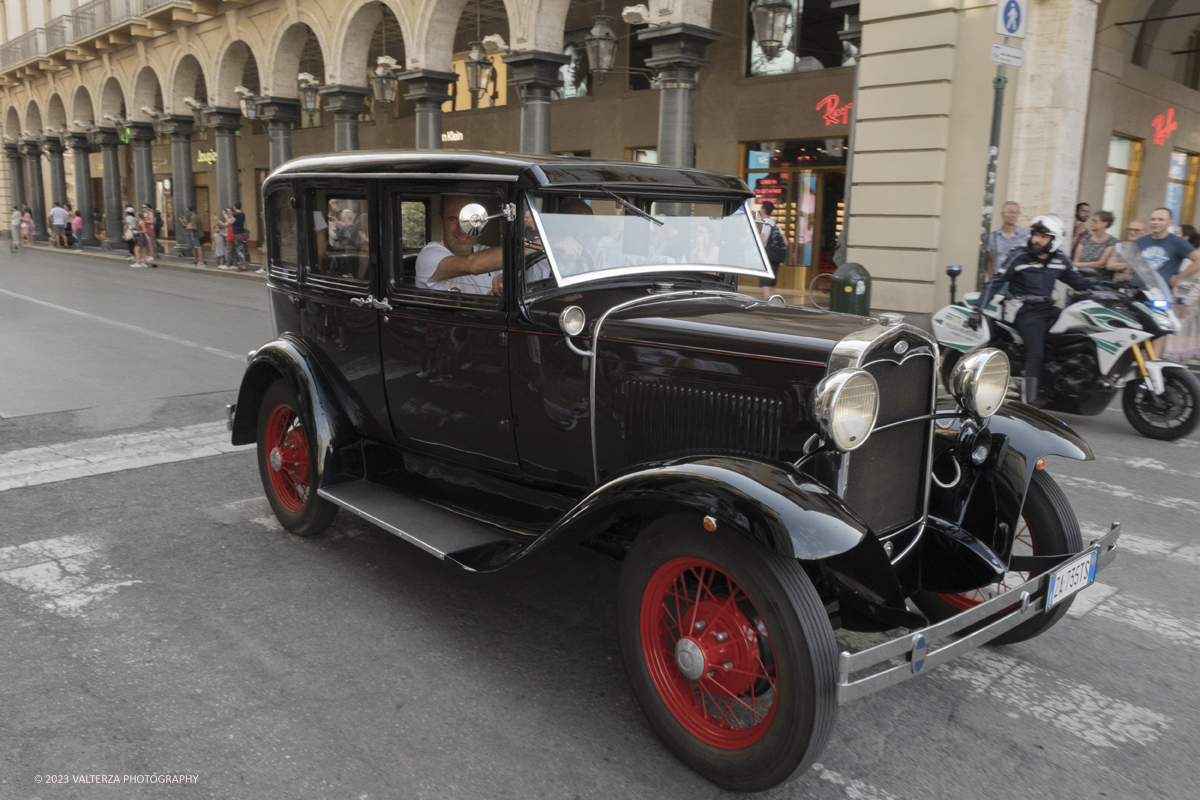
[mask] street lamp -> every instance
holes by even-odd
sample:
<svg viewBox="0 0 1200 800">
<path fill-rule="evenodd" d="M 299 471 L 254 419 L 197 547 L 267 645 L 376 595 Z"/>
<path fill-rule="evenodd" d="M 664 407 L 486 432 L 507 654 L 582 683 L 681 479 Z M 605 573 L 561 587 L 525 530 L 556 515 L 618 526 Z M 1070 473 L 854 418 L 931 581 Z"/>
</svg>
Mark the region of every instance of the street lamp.
<svg viewBox="0 0 1200 800">
<path fill-rule="evenodd" d="M 486 92 L 493 75 L 494 68 L 490 60 L 486 55 L 483 44 L 479 41 L 470 43 L 470 51 L 465 60 L 465 68 L 467 80 L 468 90 L 477 95 L 481 95 Z"/>
<path fill-rule="evenodd" d="M 320 84 L 311 73 L 298 73 L 299 92 L 302 104 L 309 117 L 309 124 L 311 125 L 319 108 L 319 92 Z"/>
<path fill-rule="evenodd" d="M 372 90 L 374 105 L 379 108 L 387 107 L 395 101 L 398 87 L 398 80 L 396 76 L 398 69 L 396 60 L 389 56 L 380 56 L 377 60 L 377 66 L 369 78 Z"/>
<path fill-rule="evenodd" d="M 195 129 L 200 132 L 206 131 L 207 125 L 204 117 L 204 113 L 207 109 L 204 104 L 196 100 L 190 96 L 186 96 L 182 101 L 192 109 Z"/>
<path fill-rule="evenodd" d="M 751 11 L 756 41 L 767 59 L 773 59 L 778 56 L 782 48 L 789 19 L 793 11 L 792 3 L 787 0 L 755 0 L 751 7 Z"/>
<path fill-rule="evenodd" d="M 603 14 L 594 17 L 594 24 L 584 40 L 589 64 L 589 69 L 592 74 L 612 72 L 616 54 L 617 38 L 611 27 L 611 17 Z"/>
<path fill-rule="evenodd" d="M 239 103 L 241 110 L 243 116 L 252 121 L 257 118 L 257 106 L 258 98 L 247 88 L 243 86 L 237 86 L 234 91 L 240 98 Z"/>
</svg>

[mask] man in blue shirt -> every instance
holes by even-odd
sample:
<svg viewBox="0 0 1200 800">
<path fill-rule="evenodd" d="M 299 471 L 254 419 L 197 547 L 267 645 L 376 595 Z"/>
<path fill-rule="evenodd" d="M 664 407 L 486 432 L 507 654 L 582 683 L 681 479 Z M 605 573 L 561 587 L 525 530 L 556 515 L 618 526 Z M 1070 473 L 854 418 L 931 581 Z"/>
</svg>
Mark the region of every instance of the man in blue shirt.
<svg viewBox="0 0 1200 800">
<path fill-rule="evenodd" d="M 1166 208 L 1158 208 L 1150 216 L 1150 233 L 1137 239 L 1136 244 L 1142 255 L 1150 265 L 1157 270 L 1171 287 L 1176 286 L 1200 270 L 1200 250 L 1196 250 L 1187 240 L 1170 233 L 1170 227 L 1173 221 L 1173 212 Z M 1181 274 L 1180 267 L 1183 259 L 1191 259 L 1191 266 Z"/>
</svg>

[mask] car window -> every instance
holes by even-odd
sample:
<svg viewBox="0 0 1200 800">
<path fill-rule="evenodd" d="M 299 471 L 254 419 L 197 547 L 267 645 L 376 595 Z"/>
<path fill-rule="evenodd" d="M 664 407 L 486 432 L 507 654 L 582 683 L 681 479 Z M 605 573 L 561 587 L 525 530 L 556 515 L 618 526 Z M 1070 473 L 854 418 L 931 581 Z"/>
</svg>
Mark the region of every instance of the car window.
<svg viewBox="0 0 1200 800">
<path fill-rule="evenodd" d="M 490 221 L 482 234 L 476 237 L 467 237 L 458 225 L 458 209 L 469 203 L 481 204 L 489 215 L 499 212 L 503 199 L 501 195 L 468 187 L 464 191 L 440 192 L 393 191 L 389 195 L 390 227 L 400 235 L 393 238 L 390 257 L 392 291 L 416 300 L 475 307 L 494 308 L 501 304 L 503 265 L 503 240 L 505 220 L 501 217 Z M 491 250 L 497 262 L 495 270 L 477 274 L 466 274 L 454 271 L 462 264 L 459 260 Z"/>
<path fill-rule="evenodd" d="M 268 268 L 272 275 L 289 279 L 295 279 L 299 265 L 296 209 L 292 207 L 293 190 L 290 187 L 273 191 L 267 204 L 268 220 L 269 251 L 271 255 Z"/>
<path fill-rule="evenodd" d="M 315 240 L 314 257 L 308 268 L 310 276 L 368 286 L 372 281 L 369 245 L 370 228 L 368 204 L 366 194 L 341 190 L 316 190 L 312 196 L 313 233 Z"/>
</svg>

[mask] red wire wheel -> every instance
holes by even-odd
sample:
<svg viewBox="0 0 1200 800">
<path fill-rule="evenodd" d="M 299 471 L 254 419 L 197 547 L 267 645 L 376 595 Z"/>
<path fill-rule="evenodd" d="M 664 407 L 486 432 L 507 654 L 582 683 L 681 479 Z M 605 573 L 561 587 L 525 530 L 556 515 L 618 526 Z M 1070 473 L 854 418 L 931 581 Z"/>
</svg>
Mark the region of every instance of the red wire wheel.
<svg viewBox="0 0 1200 800">
<path fill-rule="evenodd" d="M 288 512 L 296 513 L 302 511 L 308 498 L 310 487 L 310 470 L 307 439 L 295 410 L 286 403 L 278 403 L 269 412 L 264 433 L 264 448 L 271 488 L 279 502 Z"/>
<path fill-rule="evenodd" d="M 645 588 L 640 623 L 642 650 L 655 688 L 675 719 L 700 741 L 728 751 L 744 748 L 760 740 L 770 727 L 775 715 L 778 689 L 777 670 L 771 650 L 769 633 L 752 600 L 724 570 L 707 560 L 686 557 L 672 559 L 658 568 Z"/>
</svg>

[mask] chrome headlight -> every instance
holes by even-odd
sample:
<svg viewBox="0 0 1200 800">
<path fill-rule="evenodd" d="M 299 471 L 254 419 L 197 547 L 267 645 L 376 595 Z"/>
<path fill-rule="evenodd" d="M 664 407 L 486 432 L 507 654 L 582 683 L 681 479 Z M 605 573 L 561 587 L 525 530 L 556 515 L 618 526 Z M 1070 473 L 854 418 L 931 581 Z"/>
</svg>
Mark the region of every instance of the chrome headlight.
<svg viewBox="0 0 1200 800">
<path fill-rule="evenodd" d="M 951 389 L 958 402 L 968 411 L 980 417 L 989 417 L 998 411 L 1007 394 L 1010 374 L 1010 363 L 1005 353 L 993 347 L 965 355 L 954 368 L 951 378 Z"/>
<path fill-rule="evenodd" d="M 849 451 L 861 446 L 869 436 L 876 421 L 879 405 L 878 387 L 874 377 L 861 369 L 848 368 L 836 372 L 824 378 L 817 386 L 814 399 L 814 413 L 824 435 L 840 450 Z"/>
</svg>

